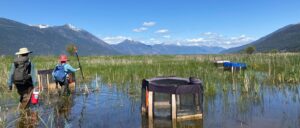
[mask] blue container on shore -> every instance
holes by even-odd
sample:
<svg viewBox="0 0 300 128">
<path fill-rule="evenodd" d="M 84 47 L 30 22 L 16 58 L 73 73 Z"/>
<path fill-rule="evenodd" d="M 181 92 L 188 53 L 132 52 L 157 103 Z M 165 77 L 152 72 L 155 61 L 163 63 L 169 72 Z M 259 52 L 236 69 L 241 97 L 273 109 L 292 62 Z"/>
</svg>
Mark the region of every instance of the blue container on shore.
<svg viewBox="0 0 300 128">
<path fill-rule="evenodd" d="M 223 65 L 224 68 L 229 68 L 242 69 L 246 69 L 247 66 L 246 63 L 234 62 L 227 62 L 223 63 Z"/>
</svg>

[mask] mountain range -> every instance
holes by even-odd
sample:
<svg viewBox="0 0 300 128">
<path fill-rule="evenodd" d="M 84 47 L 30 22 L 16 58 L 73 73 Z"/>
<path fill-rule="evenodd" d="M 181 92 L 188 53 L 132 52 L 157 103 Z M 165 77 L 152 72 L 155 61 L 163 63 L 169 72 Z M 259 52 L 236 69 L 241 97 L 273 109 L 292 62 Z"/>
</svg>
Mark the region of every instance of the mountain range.
<svg viewBox="0 0 300 128">
<path fill-rule="evenodd" d="M 280 52 L 299 52 L 300 50 L 300 23 L 298 24 L 294 24 L 288 25 L 273 32 L 251 43 L 241 46 L 228 49 L 221 52 L 222 53 L 238 53 L 243 52 L 244 49 L 250 46 L 254 46 L 256 48 L 256 52 L 271 52 L 272 50 L 276 50 Z"/>
<path fill-rule="evenodd" d="M 77 46 L 81 55 L 118 55 L 122 54 L 133 55 L 156 54 L 215 54 L 225 49 L 218 47 L 183 46 L 173 45 L 167 45 L 163 44 L 149 45 L 144 44 L 138 41 L 129 40 L 125 40 L 119 44 L 115 44 L 111 45 L 107 43 L 85 30 L 77 28 L 70 24 L 66 24 L 61 26 L 37 25 L 29 25 L 18 22 L 8 19 L 4 18 L 0 18 L 0 54 L 9 55 L 14 54 L 19 48 L 23 47 L 27 47 L 31 50 L 37 55 L 55 55 L 63 53 L 66 53 L 66 46 L 71 43 Z"/>
<path fill-rule="evenodd" d="M 110 45 L 99 39 L 90 33 L 84 30 L 75 29 L 72 25 L 68 24 L 61 26 L 46 27 L 34 26 L 27 25 L 22 23 L 7 19 L 3 18 L 0 18 L 0 54 L 14 54 L 21 47 L 27 47 L 31 50 L 38 55 L 42 54 L 45 55 L 65 53 L 66 45 L 72 43 L 76 45 L 80 49 L 85 49 L 79 52 L 84 55 L 96 55 L 100 54 L 104 55 L 119 54 L 119 52 Z"/>
<path fill-rule="evenodd" d="M 117 49 L 122 52 L 122 54 L 136 55 L 155 54 L 162 54 L 166 55 L 179 54 L 214 54 L 218 53 L 223 50 L 224 50 L 224 48 L 218 47 L 197 46 L 187 46 L 177 45 L 163 44 L 147 45 L 137 41 L 131 40 L 124 40 L 124 41 L 118 44 L 112 46 L 116 49 Z"/>
<path fill-rule="evenodd" d="M 255 41 L 248 44 L 237 47 L 226 49 L 219 47 L 197 46 L 186 46 L 182 45 L 160 44 L 148 45 L 138 41 L 130 40 L 125 40 L 117 44 L 109 44 L 83 29 L 79 29 L 70 24 L 66 24 L 61 26 L 37 25 L 29 25 L 8 19 L 4 18 L 0 18 L 0 55 L 12 55 L 22 47 L 27 47 L 37 55 L 56 55 L 66 53 L 66 45 L 73 44 L 78 47 L 80 55 L 124 55 L 167 54 L 207 54 L 230 53 L 241 53 L 246 48 L 250 46 L 256 47 L 256 52 L 269 52 L 273 50 L 284 52 L 296 52 L 300 51 L 300 24 L 292 24 L 279 29 Z"/>
</svg>

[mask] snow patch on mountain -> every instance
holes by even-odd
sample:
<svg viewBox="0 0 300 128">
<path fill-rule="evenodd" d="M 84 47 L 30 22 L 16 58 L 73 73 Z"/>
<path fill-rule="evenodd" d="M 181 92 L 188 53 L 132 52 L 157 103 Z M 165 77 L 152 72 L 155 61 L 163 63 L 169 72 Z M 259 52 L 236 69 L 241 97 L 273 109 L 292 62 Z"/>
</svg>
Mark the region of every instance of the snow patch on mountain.
<svg viewBox="0 0 300 128">
<path fill-rule="evenodd" d="M 65 26 L 72 30 L 76 31 L 80 31 L 82 30 L 76 27 L 71 24 L 66 24 Z"/>
<path fill-rule="evenodd" d="M 42 29 L 50 27 L 49 25 L 45 24 L 39 24 L 35 25 L 31 25 L 31 26 L 36 27 Z"/>
</svg>

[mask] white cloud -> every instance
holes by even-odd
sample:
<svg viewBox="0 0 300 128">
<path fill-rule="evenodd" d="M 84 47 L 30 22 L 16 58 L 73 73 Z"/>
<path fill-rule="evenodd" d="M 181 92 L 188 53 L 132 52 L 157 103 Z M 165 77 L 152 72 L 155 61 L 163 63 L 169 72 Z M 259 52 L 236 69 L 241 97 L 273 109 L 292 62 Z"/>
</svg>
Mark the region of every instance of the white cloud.
<svg viewBox="0 0 300 128">
<path fill-rule="evenodd" d="M 191 39 L 186 39 L 187 42 L 195 43 L 200 42 L 204 42 L 206 41 L 202 38 L 195 38 Z"/>
<path fill-rule="evenodd" d="M 160 29 L 164 31 L 159 31 L 162 32 L 166 32 L 159 36 L 164 37 L 162 38 L 157 38 L 139 39 L 136 40 L 143 42 L 147 44 L 170 44 L 186 46 L 217 46 L 227 48 L 240 46 L 251 42 L 255 40 L 255 38 L 243 34 L 236 36 L 227 36 L 216 33 L 210 32 L 212 33 L 206 33 L 205 37 L 204 33 L 195 38 L 179 39 L 172 39 L 171 37 L 168 33 L 167 29 Z M 119 35 L 120 36 L 110 36 L 102 38 L 104 41 L 110 44 L 114 44 L 119 43 L 126 39 L 133 40 L 133 38 Z M 171 39 L 167 39 L 167 38 L 171 38 Z"/>
<path fill-rule="evenodd" d="M 142 26 L 144 27 L 141 27 L 133 29 L 134 32 L 142 32 L 148 30 L 148 27 L 154 26 L 156 23 L 152 21 L 148 21 L 150 22 L 143 22 Z"/>
<path fill-rule="evenodd" d="M 176 43 L 177 46 L 181 46 L 182 44 L 179 42 Z"/>
<path fill-rule="evenodd" d="M 202 34 L 208 36 L 210 35 L 213 35 L 215 33 L 210 32 L 206 32 Z"/>
<path fill-rule="evenodd" d="M 161 44 L 163 42 L 154 38 L 150 38 L 147 42 L 146 40 L 145 43 L 150 44 Z"/>
<path fill-rule="evenodd" d="M 133 40 L 132 39 L 131 37 L 121 36 L 113 36 L 111 37 L 104 37 L 103 40 L 108 43 L 111 44 L 116 44 L 121 42 L 127 39 L 129 40 Z"/>
<path fill-rule="evenodd" d="M 147 30 L 149 28 L 143 27 L 139 27 L 141 28 L 136 28 L 132 30 L 135 32 L 142 32 Z"/>
<path fill-rule="evenodd" d="M 144 21 L 143 26 L 150 27 L 156 25 L 156 22 L 150 21 L 149 22 L 145 22 Z"/>
<path fill-rule="evenodd" d="M 167 38 L 170 38 L 172 36 L 168 35 L 165 35 L 161 37 Z"/>
<path fill-rule="evenodd" d="M 221 35 L 221 34 L 209 32 L 208 32 L 201 34 L 204 36 L 196 38 L 188 39 L 185 40 L 185 45 L 189 45 L 193 46 L 197 45 L 198 46 L 218 46 L 226 48 L 235 47 L 243 45 L 251 42 L 255 40 L 254 38 L 244 35 L 229 37 Z"/>
<path fill-rule="evenodd" d="M 161 29 L 159 30 L 158 30 L 154 33 L 161 33 L 159 34 L 167 33 L 170 31 L 167 29 Z"/>
<path fill-rule="evenodd" d="M 214 38 L 219 37 L 220 38 L 224 36 L 221 34 L 216 33 L 212 32 L 205 32 L 199 35 L 202 36 L 209 38 Z"/>
</svg>

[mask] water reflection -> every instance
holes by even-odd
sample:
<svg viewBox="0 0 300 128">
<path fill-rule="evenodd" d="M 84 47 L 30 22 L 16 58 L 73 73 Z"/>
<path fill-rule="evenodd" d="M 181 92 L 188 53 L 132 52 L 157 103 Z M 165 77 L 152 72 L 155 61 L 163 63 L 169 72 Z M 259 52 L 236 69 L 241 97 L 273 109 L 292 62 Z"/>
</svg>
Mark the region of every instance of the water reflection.
<svg viewBox="0 0 300 128">
<path fill-rule="evenodd" d="M 300 113 L 299 90 L 299 86 L 292 85 L 274 86 L 262 85 L 264 86 L 260 86 L 260 91 L 257 93 L 250 89 L 249 92 L 245 92 L 239 91 L 242 89 L 237 89 L 237 91 L 231 90 L 225 91 L 221 91 L 213 98 L 206 97 L 205 99 L 204 114 L 205 112 L 204 123 L 205 121 L 204 127 L 264 127 L 280 128 L 283 127 L 300 127 Z"/>
<path fill-rule="evenodd" d="M 55 127 L 59 128 L 66 127 L 78 128 L 93 127 L 141 127 L 146 128 L 151 127 L 189 127 L 202 128 L 203 122 L 202 120 L 183 121 L 174 122 L 169 118 L 159 117 L 155 117 L 153 121 L 149 125 L 149 120 L 141 114 L 141 105 L 140 96 L 132 96 L 128 94 L 128 91 L 123 91 L 113 84 L 109 86 L 105 84 L 100 84 L 100 80 L 98 86 L 97 84 L 98 91 L 94 91 L 87 95 L 83 94 L 77 90 L 77 91 L 70 96 L 65 96 L 51 95 L 45 94 L 41 97 L 39 105 L 33 106 L 33 109 L 29 109 L 24 112 L 19 112 L 15 113 L 13 107 L 11 112 L 8 112 L 7 121 L 10 125 L 6 127 L 42 127 L 40 128 L 49 127 Z M 87 86 L 92 87 L 98 82 L 93 81 Z"/>
<path fill-rule="evenodd" d="M 152 120 L 148 120 L 146 116 L 143 116 L 142 119 L 142 127 L 145 128 L 187 128 L 185 127 L 192 128 L 203 128 L 203 121 L 202 119 L 198 120 L 179 121 L 172 121 L 171 119 L 167 118 L 157 117 Z"/>
<path fill-rule="evenodd" d="M 54 111 L 55 115 L 54 120 L 55 118 L 55 126 L 61 126 L 68 125 L 69 123 L 69 117 L 71 110 L 72 106 L 74 105 L 73 102 L 73 97 L 71 96 L 67 96 L 63 97 L 60 97 L 60 98 L 56 104 L 54 106 Z"/>
<path fill-rule="evenodd" d="M 16 124 L 16 127 L 21 128 L 35 128 L 38 124 L 38 112 L 36 110 L 26 109 L 28 110 L 24 110 L 20 111 L 20 116 Z"/>
</svg>

